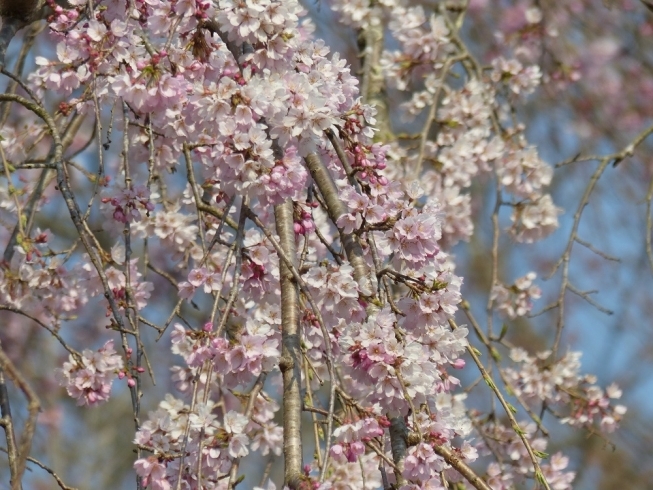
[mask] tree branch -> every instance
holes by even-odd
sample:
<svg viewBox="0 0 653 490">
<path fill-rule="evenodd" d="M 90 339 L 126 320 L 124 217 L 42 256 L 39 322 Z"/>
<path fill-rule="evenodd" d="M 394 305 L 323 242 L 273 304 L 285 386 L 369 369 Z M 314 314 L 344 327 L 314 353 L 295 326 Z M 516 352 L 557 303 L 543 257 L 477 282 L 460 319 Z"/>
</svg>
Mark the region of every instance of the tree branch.
<svg viewBox="0 0 653 490">
<path fill-rule="evenodd" d="M 284 454 L 284 484 L 289 486 L 293 490 L 299 487 L 302 470 L 301 413 L 301 362 L 299 316 L 299 299 L 291 268 L 283 262 L 280 266 L 282 348 L 280 366 L 283 378 L 283 418 L 284 440 L 283 450 Z M 297 255 L 293 218 L 293 205 L 291 200 L 287 200 L 282 204 L 275 206 L 275 218 L 277 233 L 279 237 L 281 246 L 286 254 L 291 260 L 295 260 Z"/>
</svg>

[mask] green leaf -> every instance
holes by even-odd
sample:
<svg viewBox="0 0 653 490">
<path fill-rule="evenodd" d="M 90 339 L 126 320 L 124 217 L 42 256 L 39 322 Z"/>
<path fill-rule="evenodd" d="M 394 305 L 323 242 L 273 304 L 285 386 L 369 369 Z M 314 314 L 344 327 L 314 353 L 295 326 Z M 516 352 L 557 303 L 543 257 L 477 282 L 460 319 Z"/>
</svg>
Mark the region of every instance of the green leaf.
<svg viewBox="0 0 653 490">
<path fill-rule="evenodd" d="M 501 360 L 501 356 L 497 349 L 493 347 L 492 347 L 490 351 L 491 354 L 493 358 L 496 362 L 500 362 Z"/>
<path fill-rule="evenodd" d="M 501 332 L 500 333 L 498 339 L 500 341 L 503 339 L 506 334 L 508 330 L 508 324 L 506 323 L 505 322 L 502 326 Z"/>
<path fill-rule="evenodd" d="M 547 486 L 547 482 L 542 472 L 538 469 L 535 473 L 535 478 L 538 482 L 546 487 Z"/>
</svg>

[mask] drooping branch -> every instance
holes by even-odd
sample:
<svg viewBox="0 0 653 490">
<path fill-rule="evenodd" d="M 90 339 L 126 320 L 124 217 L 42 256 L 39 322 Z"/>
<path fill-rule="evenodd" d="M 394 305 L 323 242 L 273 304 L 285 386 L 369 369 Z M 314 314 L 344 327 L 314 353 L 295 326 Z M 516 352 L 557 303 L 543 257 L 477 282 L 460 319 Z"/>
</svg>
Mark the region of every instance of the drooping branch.
<svg viewBox="0 0 653 490">
<path fill-rule="evenodd" d="M 25 380 L 5 353 L 0 346 L 0 372 L 7 375 L 21 391 L 27 400 L 28 404 L 28 417 L 25 423 L 19 445 L 15 447 L 15 451 L 14 455 L 16 459 L 12 463 L 10 454 L 11 490 L 19 490 L 22 488 L 21 481 L 25 470 L 26 464 L 31 448 L 38 413 L 40 406 L 39 398 L 31 387 Z M 14 424 L 10 413 L 5 414 L 5 401 L 8 408 L 8 400 L 5 400 L 6 391 L 2 391 L 2 424 Z M 9 444 L 9 438 L 7 440 Z"/>
<path fill-rule="evenodd" d="M 327 205 L 327 211 L 334 224 L 348 210 L 339 198 L 336 186 L 328 171 L 316 154 L 312 153 L 306 157 L 307 166 Z M 367 264 L 363 255 L 362 247 L 354 237 L 339 230 L 342 242 L 347 256 L 354 269 L 354 279 L 371 294 L 372 288 Z M 390 435 L 393 459 L 397 468 L 396 477 L 398 483 L 402 484 L 405 480 L 401 473 L 406 455 L 407 446 L 406 442 L 407 430 L 404 418 L 400 416 L 391 417 Z M 372 303 L 368 303 L 368 314 L 372 307 Z"/>
<path fill-rule="evenodd" d="M 481 362 L 474 348 L 468 344 L 467 350 L 480 372 L 487 385 L 492 389 L 505 411 L 507 416 L 511 423 L 511 427 L 521 440 L 531 460 L 534 470 L 536 479 L 543 485 L 546 490 L 551 490 L 551 489 L 543 473 L 534 451 L 530 443 L 526 437 L 525 431 L 521 429 L 514 415 L 514 409 L 505 399 L 501 392 L 497 387 L 489 374 Z M 448 320 L 452 330 L 456 330 L 458 327 L 453 318 Z"/>
<path fill-rule="evenodd" d="M 79 357 L 79 353 L 70 347 L 59 334 L 56 330 L 50 327 L 34 316 L 30 314 L 19 308 L 9 305 L 0 305 L 0 311 L 8 311 L 19 314 L 33 321 L 46 330 L 55 338 L 56 338 L 66 351 L 67 351 L 74 357 L 78 359 Z"/>
<path fill-rule="evenodd" d="M 29 236 L 33 224 L 39 201 L 42 197 L 43 193 L 50 183 L 55 177 L 56 172 L 46 167 L 40 174 L 36 185 L 24 210 L 24 214 L 26 221 L 24 232 L 26 236 Z M 71 119 L 69 123 L 64 130 L 61 137 L 62 145 L 62 153 L 68 149 L 81 126 L 85 118 L 84 114 L 76 113 Z M 20 232 L 20 227 L 18 223 L 13 231 L 3 255 L 4 260 L 8 263 L 12 260 L 18 240 Z M 54 156 L 50 154 L 50 159 Z"/>
<path fill-rule="evenodd" d="M 44 464 L 38 460 L 29 456 L 26 460 L 39 467 L 51 475 L 55 480 L 58 486 L 63 490 L 77 490 L 77 488 L 66 485 L 54 470 Z"/>
<path fill-rule="evenodd" d="M 358 189 L 358 184 L 355 177 L 353 169 L 349 161 L 342 145 L 334 133 L 331 129 L 328 129 L 324 132 L 331 143 L 347 175 L 349 181 L 351 185 Z"/>
<path fill-rule="evenodd" d="M 8 461 L 10 473 L 10 485 L 12 485 L 18 474 L 17 470 L 18 450 L 16 444 L 12 415 L 4 371 L 0 368 L 0 424 L 4 430 L 7 447 Z"/>
<path fill-rule="evenodd" d="M 225 327 L 229 317 L 229 313 L 236 300 L 239 289 L 239 282 L 241 274 L 242 263 L 243 245 L 244 232 L 249 200 L 249 196 L 243 196 L 235 243 L 236 247 L 235 251 L 236 255 L 236 259 L 234 271 L 234 275 L 232 281 L 232 287 L 229 296 L 219 323 L 216 329 L 216 335 L 220 335 Z M 228 208 L 225 213 L 226 214 L 229 212 Z"/>
<path fill-rule="evenodd" d="M 52 138 L 52 159 L 56 168 L 57 184 L 79 236 L 100 279 L 104 291 L 104 295 L 108 302 L 111 313 L 117 324 L 117 328 L 121 331 L 125 330 L 124 321 L 104 270 L 102 258 L 97 240 L 90 231 L 87 224 L 82 218 L 78 203 L 71 189 L 69 180 L 63 159 L 64 142 L 52 116 L 41 105 L 14 94 L 0 94 L 0 102 L 14 102 L 21 105 L 44 121 Z"/>
<path fill-rule="evenodd" d="M 550 272 L 549 279 L 560 267 L 562 271 L 562 279 L 558 297 L 554 304 L 558 309 L 555 340 L 553 347 L 553 358 L 557 355 L 561 340 L 564 323 L 564 297 L 567 290 L 572 290 L 569 279 L 569 272 L 572 249 L 575 242 L 583 243 L 578 238 L 578 230 L 583 212 L 600 178 L 611 163 L 616 166 L 626 159 L 632 157 L 635 150 L 646 141 L 653 132 L 653 126 L 649 126 L 638 134 L 634 139 L 619 152 L 602 156 L 591 155 L 586 157 L 578 156 L 568 161 L 560 163 L 557 167 L 579 162 L 599 159 L 600 163 L 593 173 L 584 191 L 575 213 L 572 227 L 565 250 Z M 651 234 L 650 214 L 647 214 L 647 252 L 651 250 L 650 244 Z M 647 196 L 648 203 L 653 193 L 650 189 Z M 653 264 L 653 257 L 649 252 L 649 258 Z M 653 185 L 649 188 L 653 189 Z"/>
</svg>

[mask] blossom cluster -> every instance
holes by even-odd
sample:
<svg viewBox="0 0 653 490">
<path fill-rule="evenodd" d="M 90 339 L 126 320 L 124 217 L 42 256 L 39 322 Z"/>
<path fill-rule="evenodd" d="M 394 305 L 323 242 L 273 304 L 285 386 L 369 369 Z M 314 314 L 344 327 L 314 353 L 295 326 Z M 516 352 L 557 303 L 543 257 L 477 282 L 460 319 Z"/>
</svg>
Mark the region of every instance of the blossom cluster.
<svg viewBox="0 0 653 490">
<path fill-rule="evenodd" d="M 119 267 L 109 266 L 103 271 L 107 281 L 107 285 L 116 303 L 117 307 L 121 310 L 134 305 L 139 309 L 145 308 L 154 288 L 153 282 L 144 280 L 143 275 L 138 268 L 138 258 L 131 259 L 128 265 L 125 263 L 124 246 L 119 243 L 112 250 L 112 257 Z M 85 283 L 88 293 L 92 296 L 100 294 L 104 287 L 99 277 L 91 272 L 93 267 L 89 264 L 85 265 L 88 279 Z M 108 304 L 106 317 L 111 316 L 112 312 Z M 127 274 L 125 269 L 128 269 L 130 282 L 129 287 L 127 285 Z"/>
<path fill-rule="evenodd" d="M 637 33 L 648 38 L 652 34 L 645 13 L 644 5 L 626 4 L 626 9 L 605 8 L 605 5 L 617 6 L 616 2 L 597 4 L 581 1 L 572 8 L 558 4 L 542 5 L 531 2 L 515 2 L 505 9 L 490 12 L 485 2 L 474 2 L 468 12 L 472 21 L 478 26 L 491 21 L 495 27 L 478 33 L 485 51 L 507 59 L 516 59 L 523 65 L 535 63 L 541 64 L 542 82 L 548 90 L 540 95 L 543 104 L 560 103 L 570 109 L 571 119 L 562 131 L 571 126 L 584 141 L 608 134 L 613 120 L 618 119 L 624 121 L 623 130 L 634 130 L 642 122 L 642 118 L 650 109 L 647 102 L 641 102 L 638 95 L 651 89 L 651 79 L 632 62 L 641 54 L 637 49 L 631 51 L 627 40 L 614 34 L 618 31 Z M 586 119 L 584 111 L 591 106 L 597 111 L 591 122 Z M 579 25 L 574 21 L 581 17 L 587 21 Z M 583 36 L 583 43 L 577 43 L 578 35 Z M 546 60 L 542 56 L 544 49 L 547 53 Z M 639 14 L 631 18 L 630 12 Z"/>
<path fill-rule="evenodd" d="M 114 209 L 112 216 L 114 220 L 121 223 L 125 223 L 129 221 L 137 221 L 141 220 L 141 211 L 143 210 L 147 213 L 154 209 L 154 205 L 149 198 L 149 190 L 143 185 L 137 185 L 132 188 L 124 189 L 118 192 L 112 193 L 112 197 L 103 198 L 102 202 L 110 204 Z"/>
<path fill-rule="evenodd" d="M 231 387 L 245 385 L 264 372 L 269 372 L 278 361 L 278 333 L 273 330 L 271 326 L 251 321 L 246 323 L 244 331 L 238 336 L 238 343 L 230 343 L 227 339 L 212 332 L 212 324 L 207 323 L 201 331 L 187 331 L 180 324 L 176 324 L 171 335 L 173 346 L 172 352 L 183 356 L 188 367 L 192 370 L 197 370 L 203 366 L 205 362 L 209 362 L 213 370 L 224 377 L 225 386 Z"/>
<path fill-rule="evenodd" d="M 47 321 L 77 310 L 87 303 L 91 295 L 86 287 L 90 275 L 84 260 L 72 267 L 67 267 L 64 263 L 64 254 L 52 254 L 49 243 L 51 236 L 50 231 L 44 232 L 37 229 L 32 239 L 23 239 L 21 244 L 15 246 L 12 260 L 9 264 L 5 263 L 0 268 L 0 299 L 3 304 L 28 311 L 33 315 Z"/>
<path fill-rule="evenodd" d="M 534 478 L 533 466 L 523 443 L 514 430 L 499 423 L 493 423 L 484 427 L 483 432 L 485 444 L 481 452 L 494 454 L 498 456 L 498 461 L 491 462 L 487 468 L 487 481 L 492 490 L 508 490 L 523 482 L 528 478 Z M 543 476 L 551 487 L 560 490 L 571 490 L 573 481 L 576 475 L 574 471 L 566 471 L 570 460 L 561 453 L 557 452 L 549 457 L 546 463 L 542 462 L 540 464 Z M 539 461 L 548 456 L 545 452 L 548 442 L 546 438 L 537 435 L 537 424 L 521 422 L 520 427 L 525 437 L 529 440 L 531 446 Z"/>
<path fill-rule="evenodd" d="M 156 134 L 155 141 L 159 164 L 172 163 L 181 146 L 180 138 L 200 141 L 210 145 L 195 151 L 225 192 L 245 192 L 276 203 L 287 197 L 295 197 L 304 186 L 307 174 L 299 159 L 296 149 L 319 137 L 324 130 L 337 124 L 340 113 L 353 106 L 356 80 L 337 56 L 327 59 L 328 50 L 323 43 L 310 41 L 301 35 L 287 35 L 298 29 L 298 15 L 302 11 L 297 3 L 261 1 L 244 3 L 224 2 L 218 10 L 208 2 L 189 2 L 188 8 L 172 11 L 166 2 L 148 2 L 139 15 L 148 20 L 148 29 L 154 40 L 167 34 L 171 15 L 179 14 L 178 31 L 191 33 L 193 49 L 189 52 L 183 39 L 175 37 L 174 42 L 150 54 L 140 42 L 137 23 L 125 16 L 125 10 L 111 1 L 89 25 L 73 24 L 74 16 L 62 10 L 55 23 L 58 31 L 67 31 L 68 35 L 60 37 L 57 50 L 58 64 L 39 58 L 40 69 L 32 81 L 39 92 L 46 88 L 67 93 L 68 85 L 56 85 L 63 78 L 75 78 L 74 87 L 87 80 L 74 70 L 90 53 L 94 54 L 92 70 L 101 72 L 102 97 L 122 97 L 132 109 L 142 114 L 149 113 Z M 207 19 L 215 19 L 219 27 L 235 45 L 252 42 L 253 52 L 235 60 Z M 145 148 L 132 150 L 135 156 L 150 145 L 147 130 L 137 125 L 129 127 L 132 141 L 142 140 Z M 117 220 L 128 215 L 133 198 L 111 198 Z M 285 148 L 283 155 L 275 155 L 268 134 Z M 73 99 L 79 109 L 84 107 L 84 101 Z"/>
<path fill-rule="evenodd" d="M 352 424 L 344 424 L 335 429 L 333 435 L 335 441 L 331 448 L 331 455 L 335 461 L 342 463 L 346 461 L 350 463 L 357 462 L 360 456 L 364 455 L 366 451 L 364 443 L 374 438 L 379 437 L 384 435 L 384 431 L 377 420 L 373 418 L 364 418 Z"/>
<path fill-rule="evenodd" d="M 218 475 L 228 472 L 233 460 L 248 455 L 250 442 L 247 432 L 248 418 L 232 410 L 219 417 L 215 415 L 213 403 L 198 403 L 193 410 L 180 400 L 168 396 L 160 404 L 157 410 L 152 412 L 136 434 L 135 443 L 152 451 L 155 455 L 137 460 L 134 465 L 137 474 L 143 478 L 144 485 L 154 489 L 173 489 L 178 477 L 182 478 L 185 486 L 195 485 L 193 488 L 218 488 Z M 168 461 L 170 454 L 178 454 L 185 449 L 184 458 Z"/>
<path fill-rule="evenodd" d="M 341 318 L 348 318 L 354 321 L 362 321 L 365 317 L 365 311 L 359 300 L 359 286 L 353 278 L 353 267 L 346 262 L 338 267 L 317 265 L 310 268 L 304 277 L 311 290 L 315 294 L 315 298 L 322 307 L 327 319 L 337 322 Z"/>
<path fill-rule="evenodd" d="M 172 488 L 181 471 L 186 484 L 204 488 L 216 488 L 235 460 L 244 457 L 253 449 L 266 456 L 269 452 L 279 455 L 281 451 L 282 431 L 272 420 L 279 406 L 262 392 L 254 400 L 252 415 L 246 416 L 239 411 L 240 402 L 232 396 L 226 398 L 226 408 L 219 408 L 211 398 L 192 407 L 169 394 L 156 411 L 151 413 L 136 435 L 136 443 L 152 451 L 156 455 L 136 460 L 136 472 L 155 488 Z M 192 384 L 197 384 L 201 389 L 226 394 L 226 390 L 250 384 L 253 379 L 270 371 L 278 362 L 277 335 L 270 327 L 250 321 L 235 343 L 213 333 L 210 322 L 198 331 L 187 330 L 177 323 L 171 332 L 172 352 L 183 357 L 187 368 L 174 370 L 177 386 L 182 393 L 190 394 Z M 207 376 L 206 365 L 214 375 Z M 178 455 L 170 461 L 169 454 Z"/>
<path fill-rule="evenodd" d="M 516 58 L 497 57 L 492 61 L 493 71 L 487 76 L 472 77 L 463 88 L 455 89 L 445 83 L 450 66 L 442 61 L 457 52 L 451 41 L 451 26 L 444 17 L 433 14 L 428 22 L 421 6 L 405 8 L 397 2 L 389 11 L 391 31 L 402 47 L 401 51 L 385 52 L 382 63 L 387 83 L 405 91 L 412 90 L 412 98 L 401 106 L 410 121 L 435 105 L 440 107 L 427 124 L 438 125 L 437 137 L 432 140 L 422 136 L 423 142 L 418 153 L 409 153 L 397 143 L 392 144 L 390 153 L 397 166 L 391 165 L 389 175 L 401 181 L 415 176 L 405 168 L 415 168 L 418 174 L 427 163 L 422 182 L 428 195 L 438 198 L 446 213 L 443 242 L 448 245 L 469 238 L 473 230 L 469 195 L 465 191 L 480 172 L 495 170 L 499 184 L 518 199 L 513 205 L 511 234 L 519 241 L 532 242 L 548 235 L 558 227 L 558 211 L 545 189 L 551 182 L 552 169 L 538 158 L 537 151 L 524 142 L 522 125 L 514 125 L 506 131 L 500 126 L 512 124 L 507 117 L 512 99 L 502 102 L 500 84 L 506 84 L 511 95 L 523 96 L 534 91 L 542 79 L 538 65 L 525 65 Z"/>
<path fill-rule="evenodd" d="M 78 405 L 95 406 L 107 401 L 110 395 L 112 383 L 116 377 L 124 377 L 122 357 L 115 352 L 112 340 L 106 342 L 104 346 L 97 351 L 85 350 L 78 356 L 69 355 L 69 359 L 57 373 L 61 385 L 65 386 L 69 395 L 76 400 Z"/>
<path fill-rule="evenodd" d="M 535 65 L 524 67 L 522 63 L 515 58 L 507 60 L 501 56 L 492 61 L 493 70 L 490 77 L 495 83 L 502 82 L 507 83 L 511 91 L 516 94 L 524 93 L 525 94 L 530 94 L 539 86 L 541 78 L 541 71 L 539 66 Z"/>
<path fill-rule="evenodd" d="M 496 303 L 496 307 L 501 314 L 511 319 L 527 315 L 531 310 L 533 305 L 533 301 L 541 297 L 541 289 L 532 283 L 536 278 L 535 272 L 529 272 L 528 274 L 515 280 L 514 284 L 509 286 L 502 284 L 497 284 L 492 288 L 491 297 Z"/>
<path fill-rule="evenodd" d="M 551 351 L 540 352 L 535 356 L 529 355 L 523 348 L 513 348 L 510 354 L 511 359 L 517 364 L 516 368 L 506 368 L 505 373 L 514 391 L 528 401 L 545 402 L 549 407 L 568 406 L 569 414 L 560 420 L 564 423 L 591 429 L 597 426 L 601 431 L 610 432 L 615 430 L 626 411 L 626 407 L 618 404 L 614 405 L 612 401 L 620 398 L 622 393 L 616 384 L 611 384 L 605 391 L 596 385 L 596 377 L 592 375 L 579 375 L 581 352 L 569 352 L 557 361 L 550 359 Z"/>
<path fill-rule="evenodd" d="M 441 62 L 449 52 L 450 32 L 443 17 L 434 13 L 427 17 L 421 5 L 409 7 L 398 3 L 389 11 L 392 20 L 387 24 L 393 36 L 398 42 L 401 49 L 384 52 L 381 62 L 385 75 L 391 83 L 401 90 L 406 90 L 412 74 L 417 72 L 428 73 L 429 69 Z"/>
<path fill-rule="evenodd" d="M 406 414 L 410 406 L 408 400 L 417 405 L 424 403 L 438 391 L 449 391 L 460 382 L 445 371 L 443 364 L 454 364 L 467 345 L 465 328 L 461 328 L 453 332 L 449 331 L 438 322 L 437 315 L 422 317 L 429 320 L 414 328 L 423 328 L 422 332 L 409 330 L 410 322 L 404 322 L 405 338 L 400 341 L 395 333 L 398 318 L 387 308 L 369 317 L 367 321 L 361 324 L 353 323 L 347 325 L 338 340 L 345 368 L 352 380 L 352 392 L 357 398 L 373 404 L 377 403 L 386 410 L 398 411 Z"/>
</svg>

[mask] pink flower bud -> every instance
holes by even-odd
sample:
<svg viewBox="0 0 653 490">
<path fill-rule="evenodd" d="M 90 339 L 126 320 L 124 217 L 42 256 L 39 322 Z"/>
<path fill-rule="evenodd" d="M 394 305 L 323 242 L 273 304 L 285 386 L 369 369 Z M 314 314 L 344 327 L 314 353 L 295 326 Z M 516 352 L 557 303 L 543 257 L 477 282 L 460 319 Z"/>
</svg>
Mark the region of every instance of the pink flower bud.
<svg viewBox="0 0 653 490">
<path fill-rule="evenodd" d="M 463 358 L 458 358 L 452 363 L 452 367 L 456 369 L 462 369 L 466 364 Z"/>
</svg>

